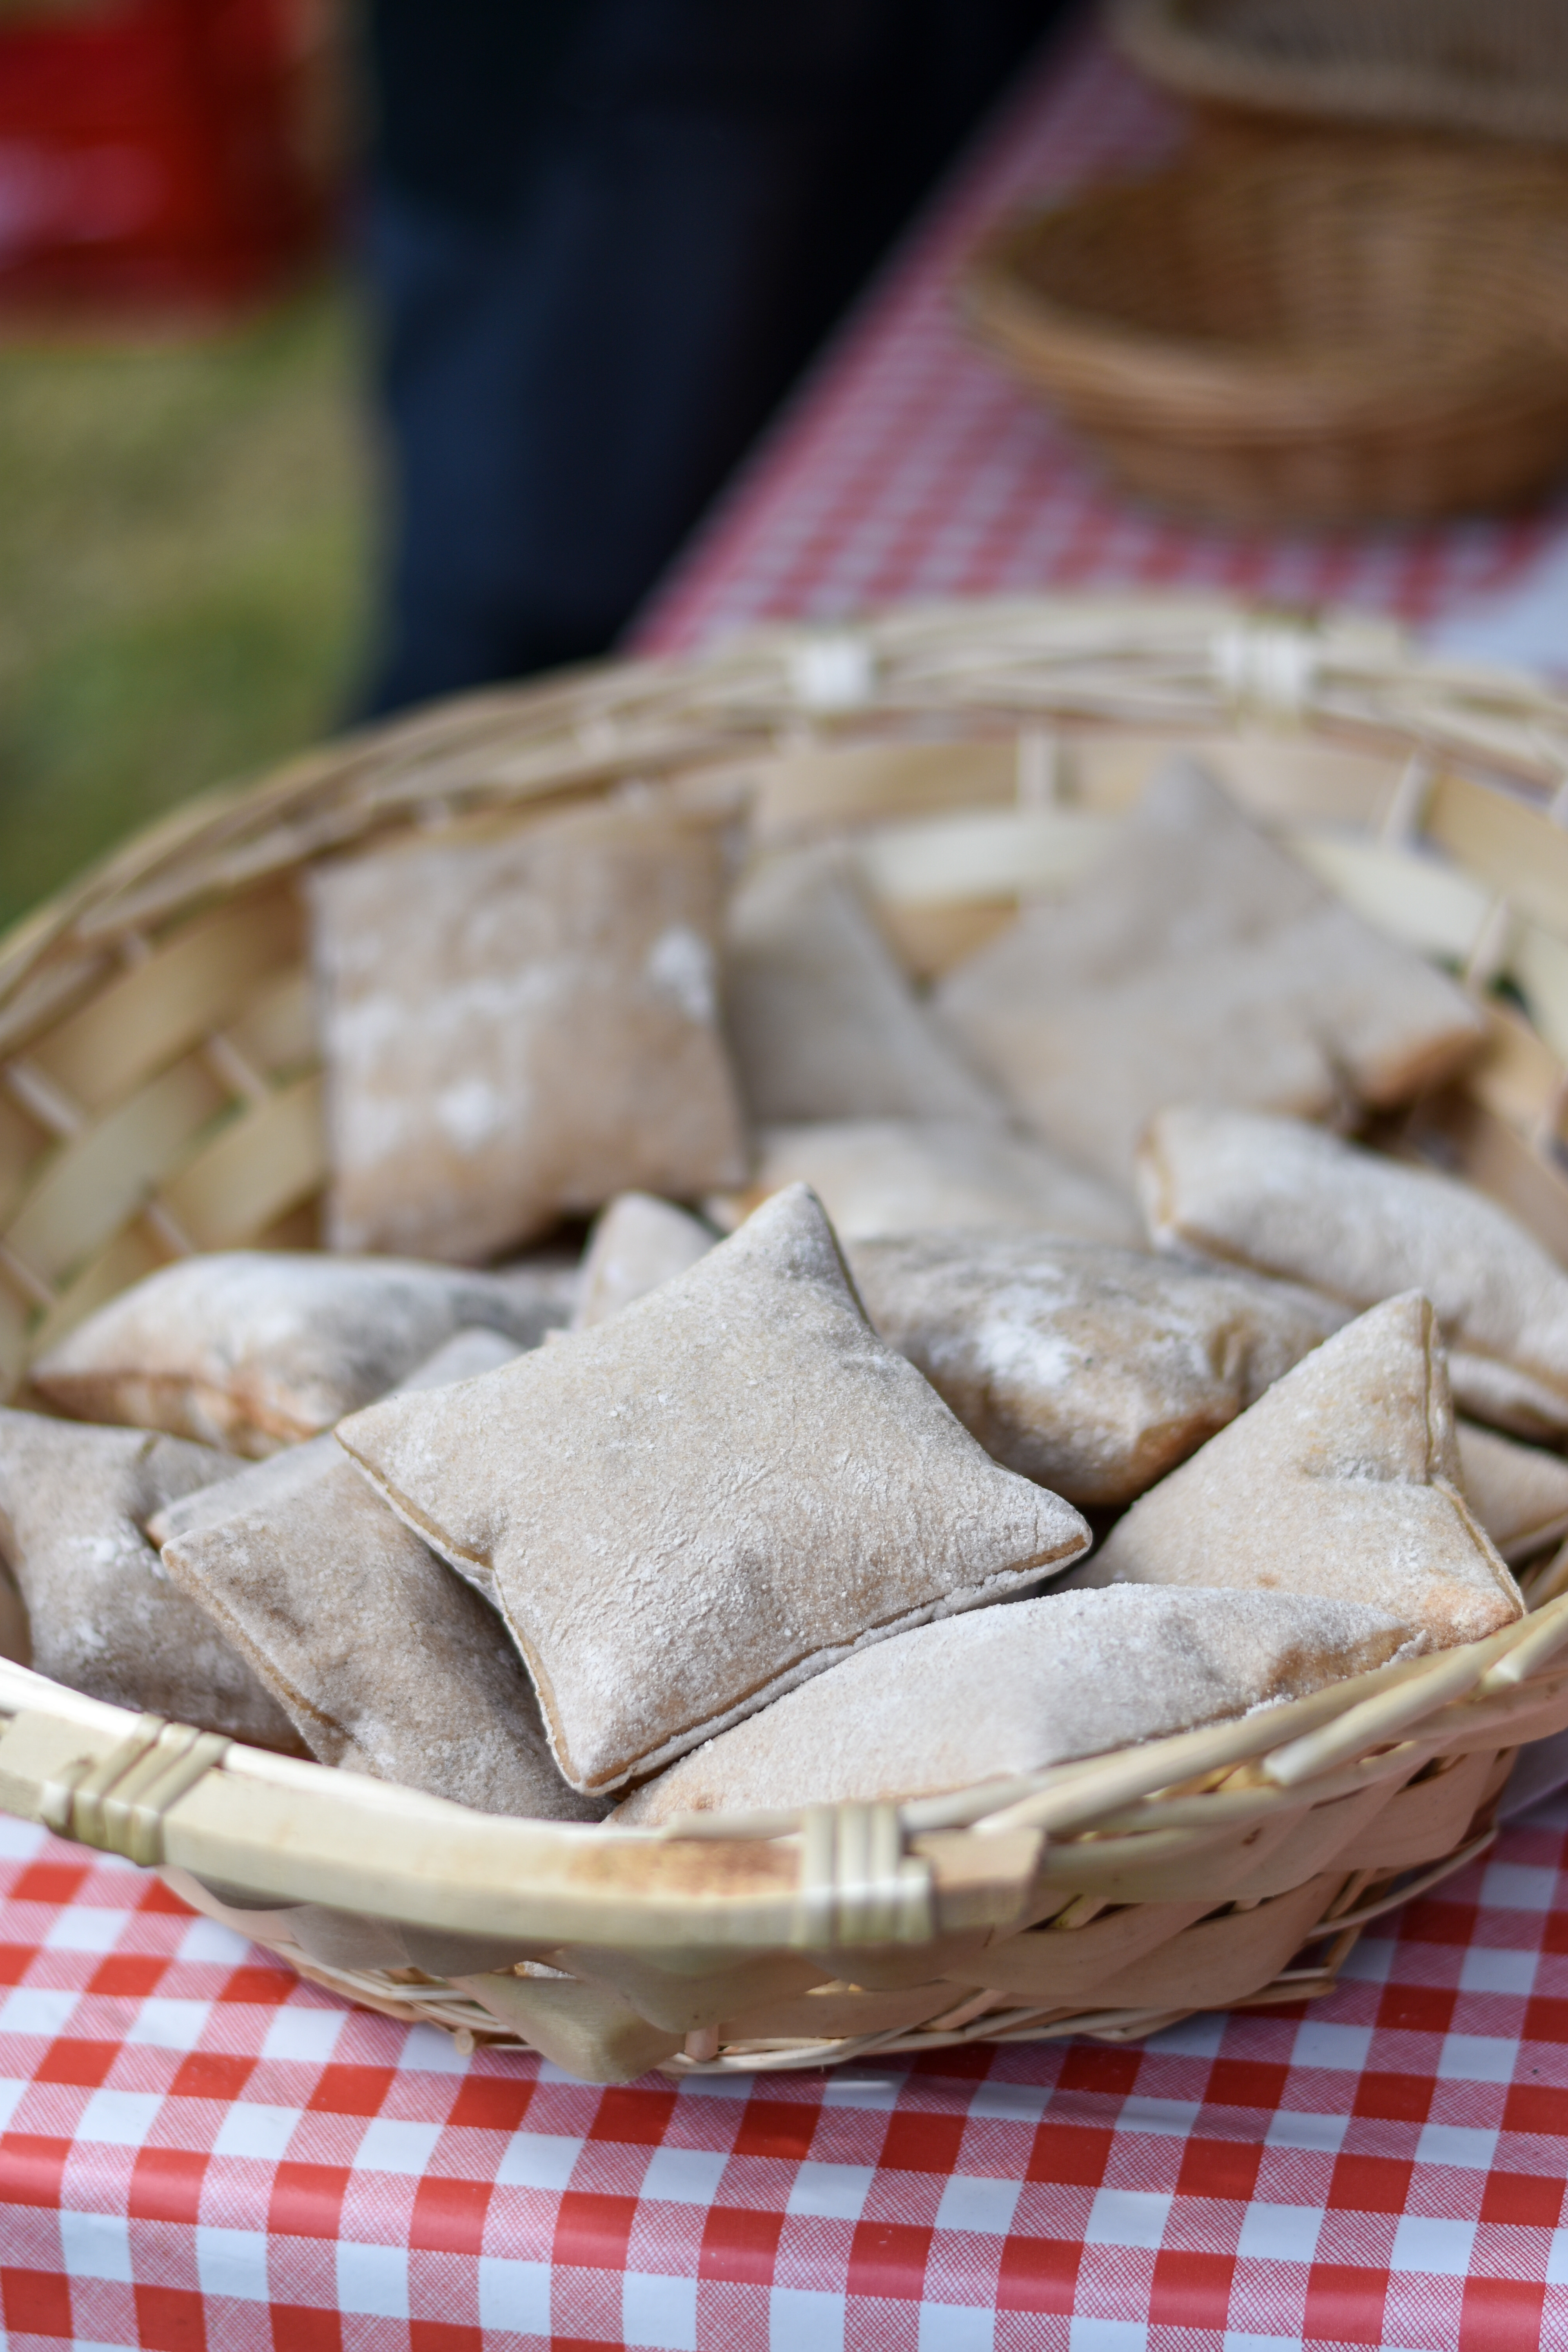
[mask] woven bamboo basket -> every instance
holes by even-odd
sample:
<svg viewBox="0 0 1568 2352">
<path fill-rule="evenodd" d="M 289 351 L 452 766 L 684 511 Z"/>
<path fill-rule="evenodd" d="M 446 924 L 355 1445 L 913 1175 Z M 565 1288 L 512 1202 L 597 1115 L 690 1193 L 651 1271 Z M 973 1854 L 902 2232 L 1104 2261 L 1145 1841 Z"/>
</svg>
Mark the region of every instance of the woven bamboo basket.
<svg viewBox="0 0 1568 2352">
<path fill-rule="evenodd" d="M 973 329 L 1030 390 L 1050 402 L 1128 490 L 1165 506 L 1247 527 L 1299 522 L 1320 527 L 1517 506 L 1544 491 L 1568 459 L 1568 173 L 1555 163 L 1351 142 L 1211 140 L 1152 178 L 1092 189 L 1005 227 L 980 247 L 965 275 L 960 298 Z"/>
<path fill-rule="evenodd" d="M 763 844 L 832 835 L 850 842 L 913 971 L 931 975 L 1090 866 L 1163 749 L 1188 745 L 1369 920 L 1461 969 L 1489 1009 L 1492 1042 L 1464 1086 L 1422 1104 L 1391 1142 L 1462 1168 L 1568 1258 L 1568 1192 L 1561 1139 L 1568 1078 L 1568 699 L 1516 677 L 1421 662 L 1378 625 L 1258 618 L 1217 603 L 1143 601 L 906 609 L 833 635 L 775 629 L 705 659 L 594 668 L 532 689 L 474 697 L 330 748 L 245 791 L 212 795 L 132 843 L 0 946 L 0 1360 L 17 1397 L 34 1355 L 123 1285 L 187 1250 L 310 1241 L 325 1168 L 297 887 L 300 867 L 347 845 L 484 810 L 557 805 L 618 787 L 746 777 Z M 1327 1991 L 1363 1925 L 1481 1850 L 1515 1748 L 1568 1726 L 1568 1598 L 1548 1570 L 1524 1620 L 1482 1643 L 1367 1675 L 1286 1706 L 1029 1777 L 914 1802 L 692 1819 L 641 1832 L 508 1820 L 115 1709 L 32 1674 L 18 1623 L 0 1662 L 0 1807 L 147 1867 L 346 1998 L 471 2039 L 537 2049 L 582 2077 L 816 2065 L 971 2041 L 1142 2035 L 1199 2007 L 1298 2001 Z"/>
<path fill-rule="evenodd" d="M 1303 121 L 1439 131 L 1545 144 L 1568 144 L 1568 18 L 1556 0 L 1112 0 L 1111 26 L 1122 49 L 1149 77 L 1191 100 Z"/>
</svg>

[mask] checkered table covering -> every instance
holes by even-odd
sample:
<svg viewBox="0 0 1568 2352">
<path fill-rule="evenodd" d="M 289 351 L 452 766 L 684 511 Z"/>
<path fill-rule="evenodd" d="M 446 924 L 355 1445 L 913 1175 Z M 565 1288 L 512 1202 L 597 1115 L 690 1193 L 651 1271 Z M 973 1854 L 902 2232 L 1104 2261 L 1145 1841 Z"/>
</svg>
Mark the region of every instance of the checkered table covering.
<svg viewBox="0 0 1568 2352">
<path fill-rule="evenodd" d="M 200 2352 L 564 2352 L 605 2344 L 714 2352 L 1280 2352 L 1306 2343 L 1433 2352 L 1528 2352 L 1568 2343 L 1568 1805 L 1554 1800 L 1504 1833 L 1490 1857 L 1363 1937 L 1334 1997 L 1314 2005 L 1198 2019 L 1137 2047 L 1065 2042 L 940 2052 L 908 2067 L 582 2087 L 542 2061 L 482 2051 L 465 2058 L 444 2034 L 347 2009 L 173 1897 L 157 1879 L 0 1819 L 0 2299 L 7 2352 L 74 2345 Z"/>
<path fill-rule="evenodd" d="M 798 614 L 833 620 L 883 603 L 968 595 L 1129 588 L 1240 593 L 1290 604 L 1350 604 L 1430 625 L 1521 580 L 1550 550 L 1568 544 L 1568 501 L 1533 520 L 1258 540 L 1174 523 L 1119 499 L 1047 417 L 968 342 L 953 311 L 954 273 L 980 234 L 1031 200 L 1156 160 L 1180 138 L 1181 115 L 1113 56 L 1097 34 L 1079 29 L 1052 46 L 951 184 L 652 601 L 635 636 L 642 651 L 683 651 L 763 619 Z M 1568 610 L 1561 634 L 1568 664 Z"/>
</svg>

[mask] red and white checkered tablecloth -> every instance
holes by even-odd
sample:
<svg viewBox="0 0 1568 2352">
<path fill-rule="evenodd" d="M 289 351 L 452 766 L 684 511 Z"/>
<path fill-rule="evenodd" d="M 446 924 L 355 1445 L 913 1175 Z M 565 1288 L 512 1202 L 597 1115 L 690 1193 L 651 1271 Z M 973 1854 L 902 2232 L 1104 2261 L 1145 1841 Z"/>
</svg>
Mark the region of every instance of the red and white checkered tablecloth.
<svg viewBox="0 0 1568 2352">
<path fill-rule="evenodd" d="M 726 2352 L 1291 2352 L 1297 2346 L 1383 2346 L 1389 2352 L 1521 2352 L 1568 2345 L 1568 1804 L 1552 1803 L 1505 1832 L 1489 1858 L 1363 1937 L 1330 2001 L 1197 2020 L 1135 2048 L 1068 2042 L 944 2051 L 910 2065 L 585 2089 L 541 2060 L 458 2050 L 444 2034 L 349 2010 L 177 1902 L 157 1881 L 0 1816 L 0 2337 L 7 2352 L 569 2352 L 602 2345 Z M 1293 602 L 1350 601 L 1424 620 L 1521 577 L 1564 536 L 1568 510 L 1532 522 L 1259 544 L 1177 528 L 1116 502 L 1047 421 L 964 344 L 951 318 L 952 269 L 982 226 L 1030 194 L 1157 153 L 1174 120 L 1088 36 L 1045 60 L 645 616 L 640 644 L 672 650 L 775 614 L 834 616 L 879 601 L 1075 585 L 1227 588 Z"/>
<path fill-rule="evenodd" d="M 130 2347 L 173 2352 L 570 2352 L 605 2345 L 714 2352 L 1283 2352 L 1300 2346 L 1383 2346 L 1390 2352 L 1528 2352 L 1568 2343 L 1568 1806 L 1554 1801 L 1504 1833 L 1490 1857 L 1363 1937 L 1336 1995 L 1315 2005 L 1196 2019 L 1142 2045 L 969 2045 L 905 2065 L 584 2088 L 541 2060 L 458 2050 L 443 2033 L 348 2010 L 176 1901 L 155 1878 L 0 1820 L 0 2299 L 7 2352 Z"/>
<path fill-rule="evenodd" d="M 684 651 L 764 619 L 799 615 L 831 620 L 888 603 L 990 594 L 1121 588 L 1239 593 L 1291 605 L 1348 604 L 1428 625 L 1523 580 L 1540 558 L 1568 541 L 1568 500 L 1532 520 L 1258 539 L 1173 522 L 1119 498 L 1046 415 L 967 341 L 953 307 L 955 272 L 981 233 L 1032 199 L 1157 161 L 1182 135 L 1179 112 L 1115 58 L 1096 32 L 1079 30 L 1052 45 L 915 233 L 657 593 L 635 634 L 640 651 Z M 1568 578 L 1552 583 L 1562 604 L 1562 663 L 1568 667 Z"/>
</svg>

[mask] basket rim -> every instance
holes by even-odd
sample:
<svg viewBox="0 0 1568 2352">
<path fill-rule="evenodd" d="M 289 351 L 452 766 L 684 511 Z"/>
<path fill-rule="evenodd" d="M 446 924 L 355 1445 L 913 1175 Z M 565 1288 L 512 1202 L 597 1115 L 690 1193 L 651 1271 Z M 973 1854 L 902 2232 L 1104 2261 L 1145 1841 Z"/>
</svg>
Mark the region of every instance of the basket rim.
<svg viewBox="0 0 1568 2352">
<path fill-rule="evenodd" d="M 88 1845 L 273 1897 L 279 1909 L 306 1903 L 460 1933 L 511 1932 L 537 1946 L 706 1943 L 752 1949 L 929 1940 L 947 1927 L 947 1881 L 973 1899 L 980 1869 L 985 1916 L 1005 1920 L 1042 1868 L 1071 1880 L 1081 1874 L 1085 1840 L 1104 1866 L 1177 1862 L 1229 1830 L 1336 1801 L 1389 1780 L 1400 1785 L 1441 1756 L 1519 1744 L 1518 1723 L 1568 1696 L 1568 1593 L 1479 1641 L 1372 1670 L 1308 1696 L 1185 1732 L 930 1799 L 682 1816 L 646 1830 L 493 1815 L 393 1783 L 201 1734 L 85 1696 L 4 1658 L 0 1669 L 0 1805 Z M 836 1823 L 850 1822 L 857 1849 L 850 1887 L 834 1878 Z M 864 1823 L 881 1832 L 889 1858 L 879 1878 L 867 1860 Z M 170 1758 L 164 1791 L 149 1782 L 148 1761 Z"/>
<path fill-rule="evenodd" d="M 416 822 L 437 793 L 448 809 L 533 803 L 545 770 L 555 791 L 585 790 L 628 771 L 652 774 L 786 748 L 802 731 L 818 746 L 899 740 L 939 689 L 972 734 L 1039 724 L 1179 732 L 1241 721 L 1319 726 L 1330 740 L 1458 763 L 1549 801 L 1563 781 L 1557 744 L 1568 740 L 1568 690 L 1512 667 L 1418 651 L 1397 624 L 1363 611 L 1281 609 L 1223 593 L 1143 591 L 964 598 L 891 605 L 833 622 L 773 621 L 691 656 L 604 660 L 516 687 L 475 690 L 342 735 L 255 778 L 216 785 L 121 842 L 0 937 L 0 1051 L 13 1051 L 91 982 L 87 967 L 128 934 L 177 920 L 374 829 Z M 821 697 L 814 668 L 819 649 L 853 654 L 851 692 Z M 984 691 L 966 683 L 983 657 L 994 670 Z M 310 825 L 298 814 L 315 798 L 333 804 Z M 1288 638 L 1301 657 L 1279 667 L 1273 651 Z M 497 779 L 493 746 L 507 745 L 507 770 Z M 1086 659 L 1096 665 L 1091 684 L 1076 675 Z M 1277 701 L 1279 680 L 1300 679 Z"/>
</svg>

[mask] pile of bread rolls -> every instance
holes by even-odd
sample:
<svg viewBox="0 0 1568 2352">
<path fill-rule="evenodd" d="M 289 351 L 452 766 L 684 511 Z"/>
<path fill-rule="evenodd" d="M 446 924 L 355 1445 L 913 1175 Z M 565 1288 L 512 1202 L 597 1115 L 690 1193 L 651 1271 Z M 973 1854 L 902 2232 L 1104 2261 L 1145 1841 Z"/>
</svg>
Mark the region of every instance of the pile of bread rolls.
<svg viewBox="0 0 1568 2352">
<path fill-rule="evenodd" d="M 920 993 L 887 942 L 847 848 L 737 857 L 737 818 L 652 794 L 395 842 L 319 866 L 309 877 L 333 1173 L 321 1253 L 234 1253 L 174 1261 L 84 1321 L 35 1367 L 26 1408 L 0 1412 L 0 1546 L 26 1610 L 35 1665 L 77 1689 L 504 1814 L 651 1827 L 693 1812 L 936 1794 L 1233 1717 L 1510 1622 L 1568 1527 L 1568 1276 L 1508 1213 L 1457 1179 L 1355 1141 L 1370 1121 L 1459 1071 L 1486 1030 L 1457 982 L 1367 927 L 1246 821 L 1205 772 L 1181 761 L 1163 769 L 1101 865 Z"/>
</svg>

